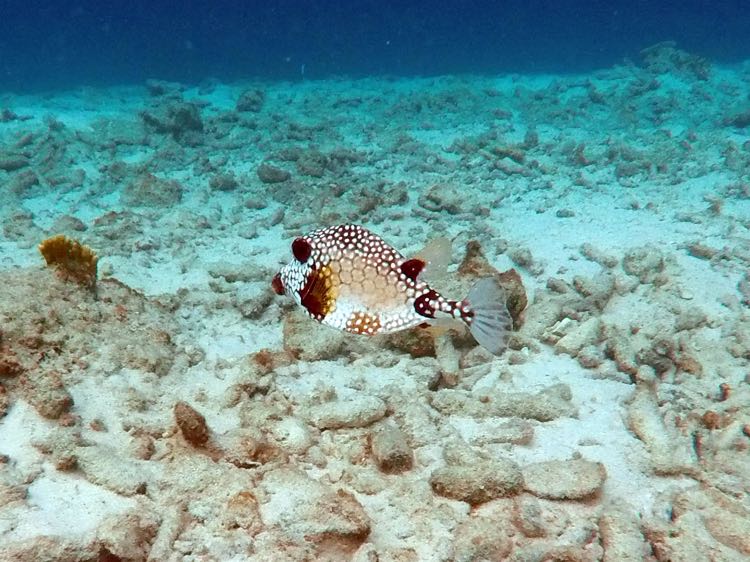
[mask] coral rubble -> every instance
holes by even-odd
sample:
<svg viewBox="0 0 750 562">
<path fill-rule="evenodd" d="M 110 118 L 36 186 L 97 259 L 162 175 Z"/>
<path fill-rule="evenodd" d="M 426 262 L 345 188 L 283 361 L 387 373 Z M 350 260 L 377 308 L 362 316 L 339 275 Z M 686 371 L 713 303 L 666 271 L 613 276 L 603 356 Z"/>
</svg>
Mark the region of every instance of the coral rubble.
<svg viewBox="0 0 750 562">
<path fill-rule="evenodd" d="M 750 277 L 750 147 L 747 132 L 746 67 L 726 68 L 665 43 L 644 49 L 638 61 L 578 76 L 449 77 L 188 85 L 152 80 L 136 91 L 91 90 L 24 101 L 7 94 L 0 117 L 0 216 L 0 560 L 563 560 L 592 561 L 743 560 L 750 556 L 750 454 Z M 275 296 L 268 285 L 294 238 L 312 227 L 361 222 L 411 257 L 433 236 L 452 241 L 447 274 L 425 269 L 425 278 L 443 293 L 459 300 L 478 277 L 495 276 L 504 288 L 514 325 L 507 354 L 498 358 L 477 347 L 459 324 L 368 338 L 327 330 Z M 58 231 L 38 248 L 56 275 L 45 275 L 34 246 Z M 78 238 L 107 255 L 102 263 Z"/>
</svg>

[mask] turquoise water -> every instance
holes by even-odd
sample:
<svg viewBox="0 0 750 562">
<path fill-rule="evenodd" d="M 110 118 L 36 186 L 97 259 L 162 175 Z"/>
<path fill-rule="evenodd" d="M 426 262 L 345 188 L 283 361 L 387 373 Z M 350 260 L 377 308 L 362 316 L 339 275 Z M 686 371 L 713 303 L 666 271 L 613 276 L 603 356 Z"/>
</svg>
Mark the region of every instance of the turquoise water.
<svg viewBox="0 0 750 562">
<path fill-rule="evenodd" d="M 208 46 L 199 38 L 223 26 L 218 6 L 170 19 L 157 9 L 105 21 L 102 8 L 47 9 L 60 23 L 48 41 L 4 51 L 5 78 L 0 103 L 0 560 L 743 560 L 749 553 L 750 352 L 750 69 L 737 34 L 743 14 L 712 21 L 736 5 L 682 12 L 664 23 L 685 41 L 655 44 L 661 9 L 641 18 L 600 4 L 583 18 L 573 9 L 542 25 L 559 34 L 524 32 L 514 57 L 503 46 L 519 28 L 491 39 L 493 12 L 466 12 L 467 29 L 451 24 L 465 15 L 446 5 L 425 13 L 412 6 L 350 12 L 318 3 L 293 19 L 281 4 L 245 15 L 263 23 L 248 56 L 216 56 L 241 52 L 239 16 Z M 460 322 L 369 337 L 349 334 L 311 320 L 293 300 L 272 291 L 273 275 L 293 259 L 292 241 L 318 228 L 345 223 L 361 224 L 409 259 L 438 239 L 450 248 L 442 274 L 431 260 L 421 277 L 448 299 L 462 300 L 478 278 L 500 278 L 514 323 L 507 350 L 495 357 L 476 345 Z M 96 284 L 78 282 L 91 272 L 69 256 L 48 267 L 37 245 L 60 233 L 96 252 Z M 396 306 L 378 296 L 378 279 L 363 276 L 359 293 L 345 294 L 334 307 Z M 375 49 L 386 26 L 409 41 L 400 59 Z M 321 25 L 358 21 L 334 34 L 320 34 Z M 506 13 L 527 24 L 539 9 Z M 150 30 L 148 42 L 112 40 Z M 281 9 L 294 23 L 278 36 Z M 606 43 L 593 40 L 596 30 L 608 30 Z M 274 67 L 285 45 L 291 59 Z M 104 21 L 101 27 L 74 26 L 74 22 Z M 470 57 L 476 45 L 497 47 Z"/>
</svg>

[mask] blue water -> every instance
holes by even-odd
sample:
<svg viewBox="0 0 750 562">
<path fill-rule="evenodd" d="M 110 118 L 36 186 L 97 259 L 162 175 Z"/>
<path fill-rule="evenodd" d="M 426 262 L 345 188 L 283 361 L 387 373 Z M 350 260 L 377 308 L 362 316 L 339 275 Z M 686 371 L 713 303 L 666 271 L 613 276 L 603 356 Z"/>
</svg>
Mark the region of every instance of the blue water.
<svg viewBox="0 0 750 562">
<path fill-rule="evenodd" d="M 747 560 L 750 502 L 750 1 L 558 0 L 432 2 L 327 0 L 149 2 L 134 0 L 0 0 L 0 560 L 359 560 L 598 559 Z M 434 310 L 439 330 L 356 336 L 413 322 L 431 322 L 436 296 L 421 283 L 434 281 L 442 297 L 462 302 L 460 316 L 474 319 L 449 325 L 445 309 Z M 41 255 L 38 245 L 59 233 L 73 238 L 98 254 L 96 285 L 91 261 L 79 262 L 76 251 Z M 393 252 L 350 226 L 304 241 L 313 230 L 349 222 L 360 224 L 393 246 Z M 477 278 L 500 274 L 507 291 Z M 515 327 L 506 351 L 507 305 Z M 469 323 L 485 351 L 460 331 Z M 184 83 L 149 85 L 149 77 Z"/>
<path fill-rule="evenodd" d="M 209 79 L 230 80 L 249 77 L 280 79 L 321 78 L 339 75 L 428 75 L 453 73 L 574 72 L 612 66 L 626 58 L 637 59 L 639 50 L 659 41 L 675 40 L 680 48 L 718 62 L 730 62 L 750 57 L 750 3 L 746 0 L 627 1 L 515 0 L 502 2 L 486 0 L 449 1 L 287 0 L 264 2 L 219 1 L 155 2 L 84 1 L 72 2 L 2 0 L 0 4 L 0 91 L 27 91 L 93 85 L 137 83 L 153 77 L 193 83 Z"/>
</svg>

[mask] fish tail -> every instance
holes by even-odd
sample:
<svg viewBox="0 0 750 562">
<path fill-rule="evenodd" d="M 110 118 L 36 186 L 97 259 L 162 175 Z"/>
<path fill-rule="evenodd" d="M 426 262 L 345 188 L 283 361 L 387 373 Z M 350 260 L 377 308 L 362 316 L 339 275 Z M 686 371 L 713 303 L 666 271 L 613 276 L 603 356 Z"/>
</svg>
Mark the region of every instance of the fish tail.
<svg viewBox="0 0 750 562">
<path fill-rule="evenodd" d="M 497 280 L 488 276 L 477 281 L 470 290 L 463 302 L 469 309 L 468 314 L 462 316 L 476 342 L 495 355 L 501 355 L 507 347 L 512 327 L 512 320 L 506 306 L 506 296 L 504 290 Z"/>
</svg>

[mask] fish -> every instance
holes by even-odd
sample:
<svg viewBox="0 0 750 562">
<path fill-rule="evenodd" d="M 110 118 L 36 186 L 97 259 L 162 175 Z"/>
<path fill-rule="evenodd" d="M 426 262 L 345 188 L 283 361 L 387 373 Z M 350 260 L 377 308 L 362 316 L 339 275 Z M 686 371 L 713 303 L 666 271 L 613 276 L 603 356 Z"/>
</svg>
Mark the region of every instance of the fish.
<svg viewBox="0 0 750 562">
<path fill-rule="evenodd" d="M 362 226 L 354 224 L 342 224 L 318 229 L 294 239 L 291 244 L 292 259 L 274 275 L 271 285 L 276 294 L 289 296 L 313 319 L 322 324 L 346 332 L 370 336 L 398 332 L 419 326 L 444 325 L 447 320 L 465 324 L 476 341 L 494 355 L 501 355 L 507 347 L 513 321 L 507 309 L 505 291 L 495 278 L 489 277 L 478 279 L 463 300 L 448 300 L 423 279 L 433 260 L 420 255 L 408 259 L 379 236 Z"/>
</svg>

